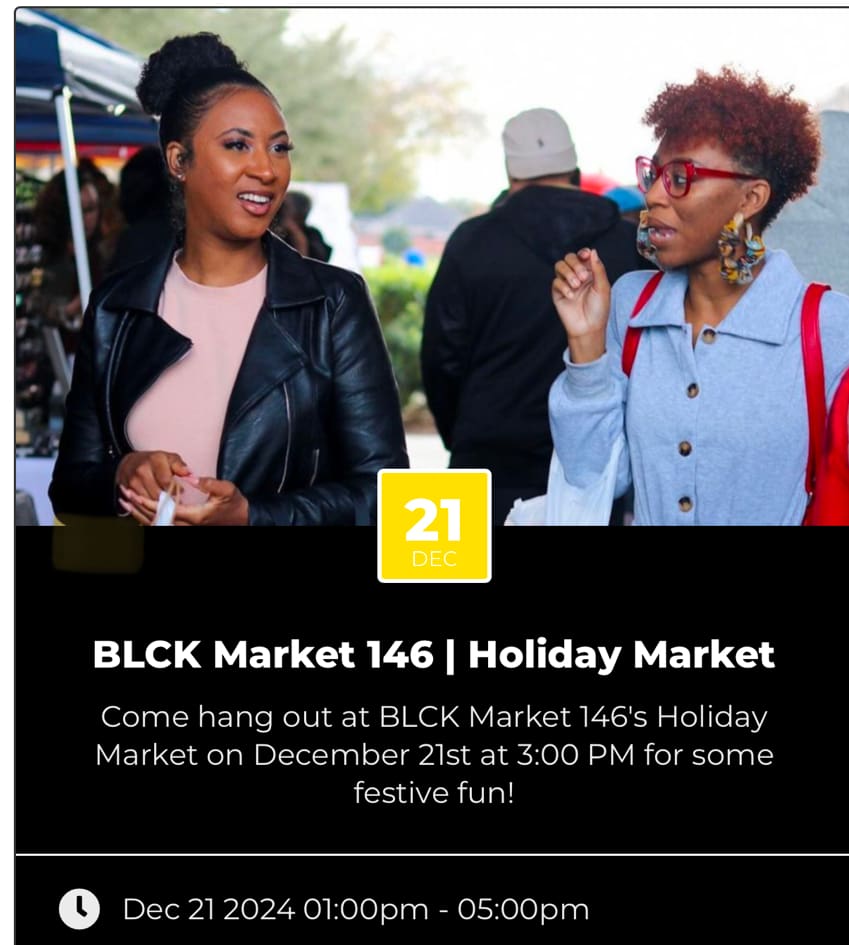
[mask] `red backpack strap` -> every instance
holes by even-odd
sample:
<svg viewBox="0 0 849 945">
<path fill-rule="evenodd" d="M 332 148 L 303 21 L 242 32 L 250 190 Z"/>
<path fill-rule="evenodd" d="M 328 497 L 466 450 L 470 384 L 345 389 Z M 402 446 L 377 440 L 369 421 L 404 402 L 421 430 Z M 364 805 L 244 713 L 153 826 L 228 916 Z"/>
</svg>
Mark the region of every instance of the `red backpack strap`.
<svg viewBox="0 0 849 945">
<path fill-rule="evenodd" d="M 821 284 L 813 283 L 808 286 L 803 299 L 801 321 L 801 334 L 809 427 L 809 447 L 805 486 L 809 499 L 813 494 L 816 475 L 816 461 L 821 452 L 826 422 L 826 391 L 819 323 L 819 309 L 822 296 L 831 287 Z"/>
<path fill-rule="evenodd" d="M 629 378 L 639 345 L 642 329 L 628 326 L 622 350 L 622 371 Z M 636 302 L 630 318 L 635 318 L 652 297 L 662 278 L 664 272 L 656 272 L 646 283 Z"/>
</svg>

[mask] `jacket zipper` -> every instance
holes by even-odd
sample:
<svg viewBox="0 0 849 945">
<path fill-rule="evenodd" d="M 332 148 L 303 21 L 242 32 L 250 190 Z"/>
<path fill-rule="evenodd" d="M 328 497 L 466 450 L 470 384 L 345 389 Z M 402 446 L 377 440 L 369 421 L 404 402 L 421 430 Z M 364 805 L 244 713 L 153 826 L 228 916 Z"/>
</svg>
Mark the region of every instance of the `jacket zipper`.
<svg viewBox="0 0 849 945">
<path fill-rule="evenodd" d="M 288 390 L 288 384 L 284 381 L 283 388 L 286 408 L 287 422 L 287 440 L 283 474 L 277 490 L 278 495 L 282 490 L 287 476 L 292 434 L 290 402 Z"/>
<path fill-rule="evenodd" d="M 312 473 L 311 477 L 309 481 L 309 486 L 312 486 L 315 482 L 317 474 L 319 462 L 320 453 L 320 449 L 317 448 L 313 451 L 314 455 L 314 461 Z"/>
<path fill-rule="evenodd" d="M 124 337 L 129 316 L 126 313 L 121 322 L 112 350 L 107 370 L 107 375 L 105 388 L 107 401 L 106 406 L 106 413 L 111 445 L 107 445 L 107 453 L 112 459 L 120 457 L 121 453 L 113 423 L 111 397 L 112 381 L 115 363 L 120 354 L 123 344 Z"/>
</svg>

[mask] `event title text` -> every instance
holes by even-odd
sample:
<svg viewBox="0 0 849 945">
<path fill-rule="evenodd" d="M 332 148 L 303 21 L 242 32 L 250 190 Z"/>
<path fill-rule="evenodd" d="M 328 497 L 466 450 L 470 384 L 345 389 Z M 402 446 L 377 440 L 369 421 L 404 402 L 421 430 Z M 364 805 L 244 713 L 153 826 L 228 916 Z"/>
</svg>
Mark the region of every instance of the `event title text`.
<svg viewBox="0 0 849 945">
<path fill-rule="evenodd" d="M 541 635 L 510 645 L 494 640 L 389 641 L 375 640 L 321 644 L 293 639 L 282 645 L 257 645 L 245 640 L 157 640 L 142 644 L 132 640 L 94 640 L 94 668 L 99 669 L 138 669 L 297 670 L 406 669 L 421 670 L 436 669 L 453 676 L 456 671 L 533 669 L 556 670 L 588 670 L 608 677 L 619 665 L 629 664 L 634 669 L 672 670 L 703 669 L 719 670 L 774 669 L 775 647 L 767 641 L 746 645 L 728 645 L 716 638 L 698 645 L 673 644 L 665 640 L 646 642 L 637 639 L 627 646 L 578 645 L 571 639 L 552 641 Z M 631 652 L 622 660 L 626 648 Z"/>
</svg>

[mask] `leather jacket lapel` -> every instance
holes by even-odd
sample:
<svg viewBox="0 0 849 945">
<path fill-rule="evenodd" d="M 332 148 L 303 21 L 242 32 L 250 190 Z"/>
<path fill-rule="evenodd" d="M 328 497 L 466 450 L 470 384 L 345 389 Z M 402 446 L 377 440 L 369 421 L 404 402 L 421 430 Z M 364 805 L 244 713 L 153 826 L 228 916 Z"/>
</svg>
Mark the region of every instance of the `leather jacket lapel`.
<svg viewBox="0 0 849 945">
<path fill-rule="evenodd" d="M 112 432 L 120 451 L 128 451 L 131 447 L 126 438 L 124 428 L 129 413 L 138 400 L 166 369 L 182 358 L 191 349 L 192 341 L 174 329 L 158 316 L 158 304 L 167 274 L 173 260 L 175 244 L 170 244 L 154 259 L 131 270 L 103 299 L 100 306 L 118 321 L 110 344 L 106 372 L 107 413 L 115 428 Z M 266 300 L 257 317 L 228 404 L 223 433 L 224 437 L 249 408 L 311 361 L 285 326 L 286 316 L 302 317 L 295 309 L 323 300 L 325 294 L 322 287 L 297 253 L 281 240 L 267 232 L 264 239 L 269 268 Z"/>
<path fill-rule="evenodd" d="M 125 427 L 131 409 L 166 369 L 181 359 L 192 347 L 192 341 L 175 330 L 162 319 L 143 312 L 131 312 L 124 313 L 118 326 L 108 361 L 106 383 L 108 401 L 108 415 L 112 418 L 120 418 L 119 429 L 112 429 L 120 451 L 128 451 L 132 448 L 126 438 Z"/>
<path fill-rule="evenodd" d="M 302 257 L 280 238 L 267 231 L 263 240 L 269 267 L 267 291 L 267 304 L 272 309 L 298 306 L 323 299 L 326 293 L 314 275 L 310 267 L 305 265 Z"/>
<path fill-rule="evenodd" d="M 235 382 L 226 414 L 224 432 L 237 422 L 242 414 L 271 390 L 310 362 L 309 357 L 286 329 L 284 311 L 295 309 L 323 299 L 325 293 L 299 255 L 281 240 L 267 232 L 263 238 L 269 267 L 266 300 L 259 314 L 248 342 L 244 358 Z"/>
<path fill-rule="evenodd" d="M 100 304 L 102 314 L 100 324 L 110 332 L 110 343 L 99 346 L 107 352 L 105 385 L 107 413 L 112 436 L 121 452 L 132 449 L 125 435 L 126 422 L 130 411 L 142 395 L 151 387 L 166 368 L 175 363 L 191 349 L 191 341 L 158 317 L 158 303 L 174 254 L 176 245 L 172 242 L 146 264 L 133 266 L 103 298 Z"/>
<path fill-rule="evenodd" d="M 306 355 L 283 328 L 277 322 L 272 312 L 263 304 L 252 331 L 246 349 L 229 401 L 225 419 L 224 432 L 237 422 L 244 412 L 293 374 L 305 366 L 308 360 Z"/>
<path fill-rule="evenodd" d="M 110 291 L 106 293 L 101 302 L 102 308 L 118 312 L 134 309 L 157 314 L 159 301 L 168 272 L 172 264 L 176 248 L 176 241 L 172 241 L 150 259 L 135 265 L 122 274 Z"/>
<path fill-rule="evenodd" d="M 325 295 L 323 288 L 298 254 L 280 239 L 267 232 L 264 238 L 268 268 L 266 298 L 256 320 L 228 403 L 219 455 L 218 474 L 220 478 L 240 481 L 257 473 L 255 468 L 257 460 L 252 443 L 258 437 L 270 436 L 272 441 L 284 432 L 280 425 L 264 433 L 256 426 L 253 415 L 244 423 L 240 422 L 251 409 L 272 392 L 284 387 L 286 436 L 285 456 L 282 460 L 282 488 L 289 462 L 289 448 L 298 422 L 290 408 L 290 393 L 285 389 L 287 378 L 316 367 L 309 345 L 309 328 L 316 313 L 316 303 L 323 302 Z"/>
</svg>

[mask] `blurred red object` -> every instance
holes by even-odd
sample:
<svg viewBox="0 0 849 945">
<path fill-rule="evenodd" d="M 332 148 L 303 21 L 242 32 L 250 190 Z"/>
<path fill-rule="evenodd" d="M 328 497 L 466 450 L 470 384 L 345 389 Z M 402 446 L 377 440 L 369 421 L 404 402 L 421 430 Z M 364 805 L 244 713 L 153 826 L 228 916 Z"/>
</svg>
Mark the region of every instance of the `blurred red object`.
<svg viewBox="0 0 849 945">
<path fill-rule="evenodd" d="M 581 172 L 581 190 L 600 195 L 620 185 L 617 181 L 602 174 L 594 174 Z"/>
</svg>

